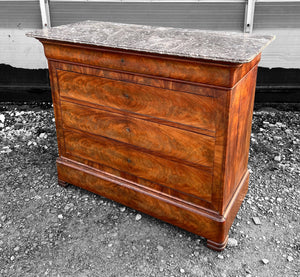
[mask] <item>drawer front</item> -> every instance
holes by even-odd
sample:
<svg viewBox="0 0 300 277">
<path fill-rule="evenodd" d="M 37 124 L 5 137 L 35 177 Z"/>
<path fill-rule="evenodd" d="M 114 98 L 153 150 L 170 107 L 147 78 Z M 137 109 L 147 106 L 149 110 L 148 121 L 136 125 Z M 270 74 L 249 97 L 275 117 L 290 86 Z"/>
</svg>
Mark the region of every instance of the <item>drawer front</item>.
<svg viewBox="0 0 300 277">
<path fill-rule="evenodd" d="M 66 153 L 74 157 L 78 157 L 108 166 L 131 174 L 179 191 L 188 194 L 198 197 L 210 202 L 212 191 L 212 177 L 211 173 L 200 169 L 169 160 L 147 153 L 142 152 L 130 147 L 129 145 L 97 136 L 87 135 L 81 132 L 77 132 L 65 130 L 64 132 Z"/>
<path fill-rule="evenodd" d="M 213 100 L 214 98 L 199 95 L 176 91 L 122 81 L 113 80 L 90 75 L 81 74 L 67 71 L 57 70 L 57 74 L 59 82 L 59 90 L 61 96 L 75 99 L 118 109 L 165 120 L 182 124 L 212 131 L 215 131 L 215 110 Z"/>
<path fill-rule="evenodd" d="M 62 115 L 64 126 L 90 133 L 95 135 L 99 135 L 110 138 L 155 152 L 159 155 L 165 156 L 172 159 L 179 159 L 209 167 L 213 167 L 214 151 L 214 138 L 202 135 L 172 127 L 163 125 L 132 117 L 120 115 L 119 114 L 88 107 L 68 102 L 62 101 L 61 104 Z"/>
</svg>

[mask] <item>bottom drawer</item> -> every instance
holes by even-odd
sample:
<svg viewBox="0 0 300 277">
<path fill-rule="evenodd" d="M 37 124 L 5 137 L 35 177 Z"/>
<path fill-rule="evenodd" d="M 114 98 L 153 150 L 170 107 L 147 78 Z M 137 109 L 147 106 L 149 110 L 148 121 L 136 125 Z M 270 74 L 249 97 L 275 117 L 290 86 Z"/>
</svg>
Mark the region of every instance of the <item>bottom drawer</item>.
<svg viewBox="0 0 300 277">
<path fill-rule="evenodd" d="M 134 175 L 188 194 L 190 194 L 210 202 L 212 191 L 212 173 L 195 167 L 189 166 L 173 161 L 165 159 L 155 155 L 136 150 L 135 148 L 123 143 L 111 140 L 98 136 L 87 135 L 81 132 L 77 132 L 64 130 L 65 142 L 65 149 L 68 154 L 108 166 L 121 171 L 129 173 Z"/>
</svg>

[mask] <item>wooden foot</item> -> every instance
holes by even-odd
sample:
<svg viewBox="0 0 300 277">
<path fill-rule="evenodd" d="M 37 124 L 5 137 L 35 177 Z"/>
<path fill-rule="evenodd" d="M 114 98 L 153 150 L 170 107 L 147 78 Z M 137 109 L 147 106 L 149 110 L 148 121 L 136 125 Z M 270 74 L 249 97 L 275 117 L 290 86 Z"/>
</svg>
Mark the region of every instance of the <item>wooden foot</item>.
<svg viewBox="0 0 300 277">
<path fill-rule="evenodd" d="M 66 187 L 70 184 L 66 182 L 59 179 L 58 180 L 58 185 L 62 187 Z"/>
<path fill-rule="evenodd" d="M 228 240 L 228 234 L 225 239 L 222 243 L 215 242 L 211 240 L 207 240 L 207 247 L 217 251 L 220 251 L 224 250 L 227 244 Z"/>
</svg>

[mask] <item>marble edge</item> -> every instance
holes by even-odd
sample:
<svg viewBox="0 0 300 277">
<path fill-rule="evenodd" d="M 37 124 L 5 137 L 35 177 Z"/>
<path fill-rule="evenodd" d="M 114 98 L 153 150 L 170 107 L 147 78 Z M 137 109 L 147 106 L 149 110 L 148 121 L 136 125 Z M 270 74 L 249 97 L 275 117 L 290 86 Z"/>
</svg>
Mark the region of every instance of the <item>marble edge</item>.
<svg viewBox="0 0 300 277">
<path fill-rule="evenodd" d="M 268 41 L 261 47 L 257 53 L 257 54 L 255 54 L 249 58 L 248 58 L 246 62 L 241 62 L 243 63 L 247 63 L 251 61 L 259 54 L 262 53 L 263 50 L 276 39 L 276 35 L 266 35 L 270 37 Z M 262 36 L 264 35 L 262 34 L 261 34 Z"/>
<path fill-rule="evenodd" d="M 170 51 L 158 51 L 160 50 L 151 51 L 151 49 L 147 49 L 135 47 L 129 47 L 126 45 L 116 45 L 101 43 L 90 43 L 90 41 L 86 41 L 70 39 L 69 40 L 64 38 L 54 37 L 49 38 L 49 36 L 42 34 L 46 31 L 43 29 L 27 33 L 26 34 L 27 37 L 32 37 L 38 39 L 45 39 L 51 41 L 57 41 L 80 44 L 97 46 L 101 47 L 105 47 L 122 50 L 122 49 L 146 53 L 158 54 L 181 57 L 186 57 L 194 59 L 203 59 L 207 60 L 234 63 L 247 63 L 251 61 L 265 49 L 271 42 L 275 40 L 276 36 L 275 35 L 263 34 L 252 35 L 243 33 L 220 31 L 205 30 L 184 28 L 165 27 L 145 25 L 111 22 L 101 21 L 87 20 L 74 23 L 67 24 L 54 27 L 50 28 L 57 28 L 77 25 L 85 22 L 92 23 L 109 23 L 128 26 L 145 26 L 152 29 L 159 28 L 178 30 L 194 32 L 200 32 L 208 34 L 217 34 L 224 37 L 233 36 L 240 37 L 244 36 L 253 40 L 264 40 L 264 43 L 256 53 L 249 57 L 243 59 L 239 58 L 235 59 L 228 59 L 221 57 L 214 57 L 210 56 L 193 54 L 194 55 L 189 55 L 185 53 L 174 52 Z"/>
</svg>

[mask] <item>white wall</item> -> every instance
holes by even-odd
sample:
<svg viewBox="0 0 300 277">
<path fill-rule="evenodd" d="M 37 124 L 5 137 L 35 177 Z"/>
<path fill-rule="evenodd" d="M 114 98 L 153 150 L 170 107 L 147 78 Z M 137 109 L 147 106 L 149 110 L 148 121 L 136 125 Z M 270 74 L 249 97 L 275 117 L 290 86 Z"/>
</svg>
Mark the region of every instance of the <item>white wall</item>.
<svg viewBox="0 0 300 277">
<path fill-rule="evenodd" d="M 47 68 L 47 62 L 43 50 L 42 44 L 37 39 L 30 38 L 25 35 L 28 32 L 34 31 L 34 29 L 0 28 L 0 64 L 4 63 L 18 68 L 34 69 Z M 281 67 L 282 68 L 300 68 L 300 29 L 268 29 L 264 30 L 254 31 L 254 34 L 275 34 L 276 38 L 263 52 L 261 61 L 259 65 L 262 67 L 271 68 Z"/>
<path fill-rule="evenodd" d="M 41 43 L 37 40 L 32 38 L 26 37 L 25 33 L 30 32 L 35 30 L 33 29 L 27 29 L 5 28 L 0 28 L 0 64 L 7 64 L 12 66 L 18 68 L 34 69 L 47 68 L 47 61 L 44 55 L 43 47 Z"/>
<path fill-rule="evenodd" d="M 73 0 L 66 1 L 50 0 L 51 21 L 53 26 L 88 19 L 120 22 L 179 27 L 218 30 L 228 30 L 242 33 L 244 21 L 244 6 L 246 0 L 222 1 L 223 3 L 216 1 L 203 1 L 190 3 L 182 1 L 164 3 L 160 2 L 152 3 L 147 0 L 142 3 L 119 3 L 99 1 L 90 1 L 86 2 Z M 36 39 L 25 37 L 26 33 L 42 26 L 39 4 L 39 0 L 0 0 L 0 62 L 15 67 L 32 69 L 47 68 L 47 63 L 43 51 L 42 45 Z M 254 16 L 254 34 L 263 33 L 276 35 L 276 39 L 263 52 L 260 66 L 270 68 L 300 68 L 300 0 L 291 2 L 282 0 L 270 1 L 257 0 Z"/>
<path fill-rule="evenodd" d="M 288 69 L 289 68 L 300 68 L 300 29 L 294 28 L 288 29 L 261 29 L 252 33 L 257 34 L 272 34 L 276 35 L 276 39 L 264 50 L 262 54 L 262 58 L 259 66 L 269 68 L 275 68 L 279 67 Z"/>
</svg>

